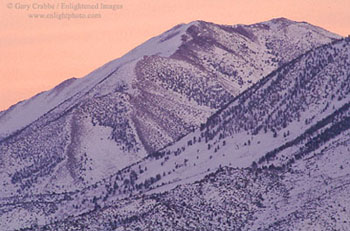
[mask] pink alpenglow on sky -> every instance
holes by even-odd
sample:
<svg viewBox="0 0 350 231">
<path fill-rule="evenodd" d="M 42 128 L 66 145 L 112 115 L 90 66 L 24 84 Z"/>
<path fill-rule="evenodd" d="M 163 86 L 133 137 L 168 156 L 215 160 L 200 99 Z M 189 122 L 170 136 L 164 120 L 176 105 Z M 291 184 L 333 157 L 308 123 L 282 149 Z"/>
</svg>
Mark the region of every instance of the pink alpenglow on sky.
<svg viewBox="0 0 350 231">
<path fill-rule="evenodd" d="M 0 111 L 6 109 L 17 102 L 28 98 L 42 91 L 48 90 L 66 79 L 73 77 L 82 77 L 107 62 L 121 56 L 148 39 L 165 31 L 178 24 L 199 20 L 231 25 L 238 24 L 250 24 L 265 21 L 273 18 L 282 17 L 297 21 L 305 21 L 343 36 L 350 34 L 350 0 L 220 0 L 216 1 L 202 0 L 107 0 L 51 1 L 43 1 L 25 0 L 19 1 L 5 0 L 0 3 L 0 49 L 1 53 L 0 64 Z"/>
</svg>

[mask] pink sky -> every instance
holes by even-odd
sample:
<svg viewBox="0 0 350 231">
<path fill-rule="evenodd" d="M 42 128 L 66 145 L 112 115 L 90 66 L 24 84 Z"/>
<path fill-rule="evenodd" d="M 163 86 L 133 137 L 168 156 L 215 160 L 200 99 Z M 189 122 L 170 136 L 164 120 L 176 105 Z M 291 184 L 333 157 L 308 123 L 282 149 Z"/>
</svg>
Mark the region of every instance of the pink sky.
<svg viewBox="0 0 350 231">
<path fill-rule="evenodd" d="M 187 23 L 194 20 L 201 20 L 224 24 L 249 24 L 268 20 L 272 18 L 283 17 L 298 21 L 306 21 L 344 36 L 350 34 L 350 0 L 203 0 L 97 0 L 84 0 L 70 1 L 75 3 L 88 4 L 102 3 L 107 4 L 120 4 L 124 8 L 113 11 L 109 10 L 65 10 L 59 9 L 57 4 L 66 1 L 45 1 L 25 0 L 19 1 L 3 0 L 0 6 L 0 49 L 1 53 L 0 64 L 0 111 L 21 100 L 26 99 L 42 91 L 50 89 L 64 80 L 71 77 L 82 77 L 107 62 L 121 56 L 131 49 L 148 39 L 163 32 L 180 23 Z M 103 18 L 95 19 L 29 19 L 28 14 L 47 14 L 64 12 L 69 13 L 88 13 L 101 14 Z M 33 9 L 35 3 L 48 3 L 54 3 L 54 9 Z M 16 9 L 18 2 L 29 5 L 30 10 Z"/>
</svg>

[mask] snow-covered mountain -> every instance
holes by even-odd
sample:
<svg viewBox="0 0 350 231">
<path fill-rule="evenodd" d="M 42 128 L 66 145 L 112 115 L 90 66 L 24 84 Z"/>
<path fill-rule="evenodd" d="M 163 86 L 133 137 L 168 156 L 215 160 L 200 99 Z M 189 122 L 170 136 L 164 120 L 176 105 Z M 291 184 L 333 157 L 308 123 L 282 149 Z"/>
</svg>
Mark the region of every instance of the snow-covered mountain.
<svg viewBox="0 0 350 231">
<path fill-rule="evenodd" d="M 37 95 L 28 100 L 21 102 L 0 114 L 0 176 L 5 187 L 0 187 L 0 194 L 4 196 L 27 193 L 60 192 L 75 190 L 98 181 L 172 143 L 195 129 L 214 113 L 232 100 L 241 92 L 278 67 L 311 49 L 330 42 L 341 37 L 304 22 L 296 22 L 281 18 L 258 24 L 227 26 L 199 21 L 179 25 L 161 35 L 151 39 L 122 57 L 107 64 L 81 79 L 69 79 L 51 90 Z"/>
<path fill-rule="evenodd" d="M 350 205 L 348 198 L 350 123 L 350 39 L 343 39 L 310 51 L 276 70 L 240 95 L 210 118 L 207 123 L 174 144 L 153 154 L 141 161 L 103 180 L 80 191 L 58 194 L 25 195 L 21 197 L 3 198 L 1 205 L 1 220 L 10 225 L 16 224 L 20 227 L 53 222 L 42 229 L 57 230 L 77 229 L 104 230 L 152 230 L 193 228 L 214 230 L 240 229 L 245 230 L 308 230 L 314 227 L 319 230 L 337 229 L 347 231 Z"/>
<path fill-rule="evenodd" d="M 27 227 L 31 230 L 272 230 L 348 230 L 350 202 L 347 198 L 349 177 L 350 107 L 350 39 L 344 39 L 306 23 L 299 23 L 284 19 L 275 19 L 270 21 L 252 25 L 223 26 L 200 21 L 178 26 L 162 35 L 148 41 L 149 45 L 137 48 L 119 60 L 113 61 L 95 72 L 100 74 L 69 81 L 30 100 L 34 101 L 40 96 L 56 90 L 57 95 L 76 86 L 77 92 L 47 112 L 37 112 L 40 118 L 0 141 L 0 180 L 0 222 L 5 230 Z M 13 112 L 5 111 L 0 116 L 9 115 Z M 137 58 L 142 53 L 148 54 Z"/>
<path fill-rule="evenodd" d="M 339 40 L 310 51 L 276 70 L 245 91 L 215 114 L 199 129 L 189 134 L 174 144 L 159 151 L 139 162 L 98 183 L 79 191 L 62 194 L 29 196 L 21 198 L 6 198 L 1 208 L 3 215 L 1 219 L 14 221 L 13 214 L 17 214 L 16 221 L 25 224 L 38 224 L 51 223 L 44 226 L 32 226 L 31 230 L 70 230 L 74 229 L 99 230 L 271 230 L 350 230 L 349 216 L 350 202 L 348 197 L 350 174 L 350 38 Z M 32 211 L 28 215 L 28 207 Z"/>
</svg>

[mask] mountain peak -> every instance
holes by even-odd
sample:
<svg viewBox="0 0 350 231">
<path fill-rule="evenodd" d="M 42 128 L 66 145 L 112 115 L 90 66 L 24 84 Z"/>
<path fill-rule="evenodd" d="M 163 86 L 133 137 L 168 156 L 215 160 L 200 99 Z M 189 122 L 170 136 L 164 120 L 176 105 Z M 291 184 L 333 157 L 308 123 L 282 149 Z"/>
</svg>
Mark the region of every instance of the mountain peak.
<svg viewBox="0 0 350 231">
<path fill-rule="evenodd" d="M 261 22 L 262 23 L 252 24 L 255 25 L 267 25 L 271 28 L 284 28 L 294 24 L 297 24 L 298 22 L 291 20 L 287 18 L 281 17 L 277 18 L 274 18 L 267 21 Z"/>
<path fill-rule="evenodd" d="M 287 23 L 292 24 L 297 22 L 284 17 L 277 17 L 279 18 L 274 18 L 268 21 L 270 21 L 274 23 Z"/>
</svg>

